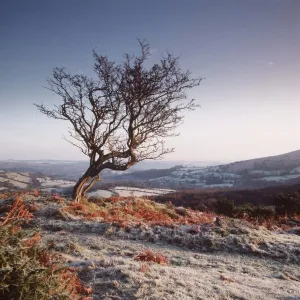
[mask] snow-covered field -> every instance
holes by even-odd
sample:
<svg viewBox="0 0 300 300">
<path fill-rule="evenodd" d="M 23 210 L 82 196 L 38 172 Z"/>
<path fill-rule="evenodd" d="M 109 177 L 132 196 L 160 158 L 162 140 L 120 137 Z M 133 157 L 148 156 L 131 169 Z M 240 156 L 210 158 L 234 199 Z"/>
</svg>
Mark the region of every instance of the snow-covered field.
<svg viewBox="0 0 300 300">
<path fill-rule="evenodd" d="M 252 180 L 255 182 L 261 181 L 262 182 L 286 182 L 293 179 L 300 178 L 300 167 L 295 168 L 289 172 L 289 171 L 283 169 L 281 170 L 275 170 L 269 171 L 260 169 L 258 170 L 245 170 L 239 173 L 228 172 L 226 166 L 215 166 L 211 167 L 183 167 L 173 171 L 170 175 L 151 179 L 150 181 L 157 183 L 176 186 L 176 184 L 191 187 L 204 188 L 233 187 L 243 180 Z"/>
<path fill-rule="evenodd" d="M 23 189 L 28 187 L 28 184 L 32 183 L 31 182 L 31 177 L 29 176 L 25 173 L 10 172 L 6 172 L 2 171 L 1 173 L 0 171 L 0 182 L 7 183 L 16 188 L 18 188 Z"/>
<path fill-rule="evenodd" d="M 174 192 L 174 190 L 166 189 L 147 189 L 128 187 L 122 186 L 118 186 L 113 189 L 113 191 L 119 195 L 124 197 L 131 196 L 139 197 L 144 196 L 148 196 L 159 195 L 163 194 L 170 193 Z"/>
<path fill-rule="evenodd" d="M 113 189 L 109 190 L 98 190 L 88 193 L 88 196 L 92 196 L 108 198 L 114 195 L 125 196 L 150 196 L 173 192 L 173 190 L 163 189 L 147 189 L 135 188 L 122 186 L 118 186 Z M 24 189 L 28 188 L 32 181 L 31 175 L 29 173 L 9 172 L 0 172 L 0 183 L 8 183 L 14 188 Z M 63 192 L 67 188 L 71 188 L 77 183 L 72 181 L 58 179 L 54 179 L 48 176 L 35 178 L 40 184 L 39 189 L 44 192 L 49 192 L 51 193 L 54 189 L 58 192 Z M 4 187 L 0 187 L 2 191 L 8 187 L 4 186 Z"/>
<path fill-rule="evenodd" d="M 5 173 L 6 177 L 13 180 L 22 182 L 26 183 L 30 183 L 31 181 L 30 175 L 25 173 L 8 172 Z"/>
<path fill-rule="evenodd" d="M 87 193 L 87 196 L 90 197 L 91 197 L 108 198 L 114 195 L 115 195 L 112 191 L 106 190 L 98 190 L 94 191 Z"/>
<path fill-rule="evenodd" d="M 295 174 L 293 175 L 277 176 L 270 176 L 261 178 L 261 180 L 272 181 L 286 181 L 291 179 L 298 178 L 300 177 L 300 174 Z"/>
<path fill-rule="evenodd" d="M 55 187 L 64 188 L 71 187 L 75 185 L 75 182 L 64 180 L 56 179 L 52 179 L 48 177 L 43 177 L 45 178 L 37 178 L 37 179 L 40 183 L 42 187 Z"/>
<path fill-rule="evenodd" d="M 108 198 L 115 195 L 118 196 L 125 197 L 132 196 L 136 197 L 147 196 L 151 196 L 164 194 L 174 192 L 174 190 L 166 189 L 147 189 L 128 187 L 122 186 L 118 186 L 113 189 L 109 190 L 98 190 L 91 192 L 88 193 L 88 196 L 92 196 L 99 197 Z"/>
<path fill-rule="evenodd" d="M 0 172 L 0 182 L 7 183 L 10 185 L 14 188 L 26 189 L 27 188 L 32 184 L 32 174 L 25 172 L 7 172 L 4 171 Z M 40 182 L 40 188 L 41 190 L 48 191 L 48 189 L 55 188 L 66 188 L 71 187 L 75 185 L 75 182 L 65 180 L 55 179 L 45 176 L 47 177 L 40 177 L 36 179 Z"/>
<path fill-rule="evenodd" d="M 20 182 L 15 180 L 9 179 L 8 182 L 9 183 L 13 185 L 13 186 L 17 188 L 24 189 L 28 187 L 28 184 L 26 183 Z"/>
</svg>

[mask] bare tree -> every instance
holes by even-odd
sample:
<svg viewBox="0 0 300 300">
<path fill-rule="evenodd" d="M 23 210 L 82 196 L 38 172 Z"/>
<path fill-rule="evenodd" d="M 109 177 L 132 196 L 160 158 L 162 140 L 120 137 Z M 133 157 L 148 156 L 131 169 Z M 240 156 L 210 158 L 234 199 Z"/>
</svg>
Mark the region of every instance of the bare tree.
<svg viewBox="0 0 300 300">
<path fill-rule="evenodd" d="M 143 41 L 139 41 L 142 52 L 138 55 L 125 54 L 123 62 L 119 64 L 108 60 L 106 56 L 98 55 L 94 50 L 93 54 L 95 61 L 94 70 L 97 75 L 95 79 L 80 75 L 72 75 L 66 72 L 64 68 L 55 68 L 52 77 L 48 79 L 49 89 L 62 98 L 62 103 L 51 109 L 46 108 L 43 104 L 35 104 L 40 111 L 51 118 L 69 121 L 72 125 L 69 131 L 70 139 L 65 139 L 89 157 L 89 167 L 74 187 L 73 194 L 75 201 L 80 202 L 84 195 L 99 178 L 100 172 L 105 169 L 124 171 L 138 162 L 148 159 L 156 159 L 175 150 L 164 147 L 164 138 L 176 135 L 174 130 L 183 120 L 182 112 L 186 110 L 192 110 L 197 107 L 193 100 L 187 101 L 186 91 L 199 85 L 203 78 L 191 78 L 190 71 L 182 71 L 179 65 L 179 59 L 168 53 L 161 58 L 158 63 L 146 68 L 145 64 L 150 55 L 150 46 Z"/>
</svg>

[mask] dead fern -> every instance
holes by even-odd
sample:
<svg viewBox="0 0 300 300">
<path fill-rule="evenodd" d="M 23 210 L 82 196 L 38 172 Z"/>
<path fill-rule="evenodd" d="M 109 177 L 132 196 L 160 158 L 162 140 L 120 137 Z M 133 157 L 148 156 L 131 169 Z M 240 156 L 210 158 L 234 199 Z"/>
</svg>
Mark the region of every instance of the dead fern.
<svg viewBox="0 0 300 300">
<path fill-rule="evenodd" d="M 135 256 L 134 259 L 136 261 L 149 262 L 153 262 L 162 265 L 168 265 L 169 263 L 165 256 L 160 253 L 151 251 L 150 249 L 146 249 Z"/>
<path fill-rule="evenodd" d="M 21 196 L 17 196 L 7 212 L 0 226 L 0 299 L 45 300 L 55 299 L 60 300 L 75 299 L 73 300 L 89 299 L 85 296 L 91 295 L 91 289 L 84 286 L 81 282 L 76 271 L 65 266 L 63 261 L 40 245 L 41 238 L 40 233 L 22 229 L 21 225 L 24 221 L 28 222 L 33 217 L 27 208 Z"/>
<path fill-rule="evenodd" d="M 22 196 L 16 196 L 12 205 L 10 205 L 5 217 L 2 217 L 3 221 L 0 226 L 4 226 L 9 223 L 14 224 L 14 225 L 19 224 L 23 222 L 28 222 L 32 219 L 33 215 L 32 214 L 28 209 L 22 198 Z"/>
<path fill-rule="evenodd" d="M 216 216 L 212 213 L 195 211 L 193 210 L 187 210 L 184 215 L 178 213 L 175 207 L 158 204 L 153 201 L 129 197 L 130 198 L 116 197 L 112 197 L 112 198 L 99 201 L 77 203 L 73 202 L 63 208 L 63 210 L 69 213 L 83 218 L 87 220 L 98 220 L 119 225 L 124 228 L 141 224 L 146 224 L 152 226 L 157 225 L 171 227 L 183 224 L 189 225 L 207 223 L 213 222 Z"/>
</svg>

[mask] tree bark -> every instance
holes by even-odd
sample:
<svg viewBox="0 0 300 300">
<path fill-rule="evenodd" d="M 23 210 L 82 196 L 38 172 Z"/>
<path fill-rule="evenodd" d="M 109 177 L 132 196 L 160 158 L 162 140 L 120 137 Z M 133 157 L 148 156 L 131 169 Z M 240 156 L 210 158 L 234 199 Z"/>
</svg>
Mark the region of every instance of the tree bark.
<svg viewBox="0 0 300 300">
<path fill-rule="evenodd" d="M 83 190 L 84 186 L 90 179 L 90 177 L 88 176 L 84 176 L 80 178 L 74 187 L 73 191 L 73 195 L 72 196 L 75 202 L 79 203 L 80 202 L 81 202 L 84 196 Z"/>
<path fill-rule="evenodd" d="M 94 187 L 92 186 L 97 182 L 95 181 L 99 181 L 100 179 L 99 175 L 95 176 L 97 177 L 94 177 L 86 187 L 84 187 L 83 194 L 86 194 L 90 188 Z"/>
<path fill-rule="evenodd" d="M 88 169 L 84 174 L 78 181 L 74 187 L 73 190 L 72 197 L 76 203 L 80 203 L 83 199 L 85 195 L 85 194 L 94 184 L 98 179 L 99 181 L 99 171 L 97 171 L 97 169 L 95 165 L 91 165 Z M 86 187 L 86 185 L 90 180 L 90 182 Z"/>
</svg>

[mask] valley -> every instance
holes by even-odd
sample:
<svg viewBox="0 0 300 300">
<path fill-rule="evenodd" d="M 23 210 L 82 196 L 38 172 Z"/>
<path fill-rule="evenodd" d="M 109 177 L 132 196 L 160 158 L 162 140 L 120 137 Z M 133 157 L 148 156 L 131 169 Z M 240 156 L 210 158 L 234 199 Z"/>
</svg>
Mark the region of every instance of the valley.
<svg viewBox="0 0 300 300">
<path fill-rule="evenodd" d="M 300 183 L 300 149 L 286 154 L 236 162 L 227 164 L 215 165 L 207 165 L 203 162 L 199 163 L 195 162 L 191 163 L 183 162 L 172 162 L 172 164 L 159 162 L 155 165 L 155 161 L 145 163 L 140 167 L 137 166 L 124 172 L 105 170 L 101 173 L 102 180 L 95 185 L 92 191 L 113 189 L 118 186 L 123 186 L 135 188 L 152 189 L 152 188 L 177 190 L 186 189 L 246 189 L 261 188 L 272 186 L 295 184 Z M 47 189 L 49 192 L 53 187 L 61 191 L 66 191 L 70 189 L 86 170 L 89 163 L 82 161 L 0 161 L 0 189 L 12 187 L 17 188 L 30 188 L 28 187 Z M 185 163 L 185 165 L 180 165 L 180 163 Z"/>
</svg>

